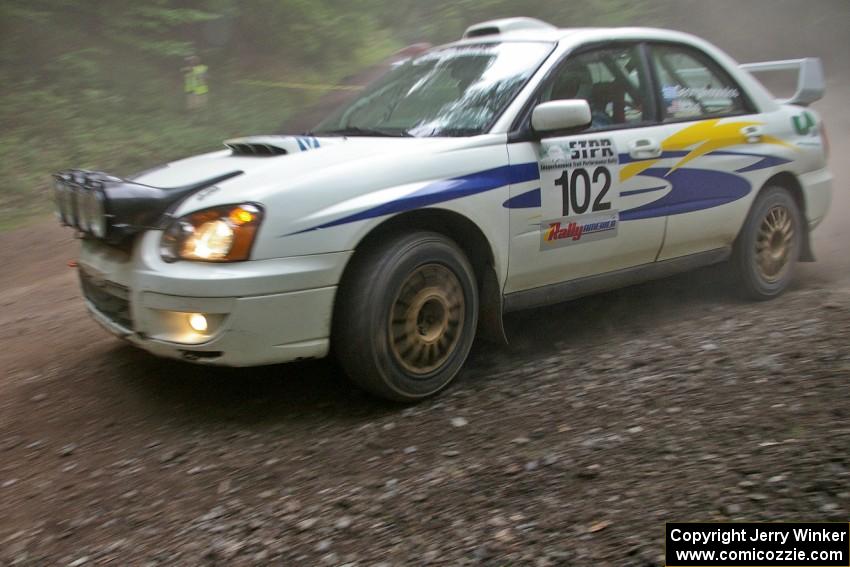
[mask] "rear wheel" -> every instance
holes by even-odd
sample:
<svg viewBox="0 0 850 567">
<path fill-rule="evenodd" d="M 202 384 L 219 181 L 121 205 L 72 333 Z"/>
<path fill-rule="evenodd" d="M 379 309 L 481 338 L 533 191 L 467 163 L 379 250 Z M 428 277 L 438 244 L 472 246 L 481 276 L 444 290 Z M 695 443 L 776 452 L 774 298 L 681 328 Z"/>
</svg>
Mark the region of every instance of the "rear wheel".
<svg viewBox="0 0 850 567">
<path fill-rule="evenodd" d="M 461 368 L 471 348 L 477 323 L 478 295 L 474 273 L 465 255 L 450 239 L 436 233 L 419 232 L 393 238 L 358 257 L 340 287 L 333 337 L 334 349 L 341 364 L 354 382 L 374 394 L 393 400 L 410 402 L 433 395 L 448 385 Z"/>
<path fill-rule="evenodd" d="M 803 225 L 801 213 L 794 198 L 788 190 L 782 187 L 768 187 L 759 195 L 737 240 L 733 259 L 743 291 L 749 297 L 758 300 L 770 299 L 779 295 L 790 285 L 801 250 Z"/>
</svg>

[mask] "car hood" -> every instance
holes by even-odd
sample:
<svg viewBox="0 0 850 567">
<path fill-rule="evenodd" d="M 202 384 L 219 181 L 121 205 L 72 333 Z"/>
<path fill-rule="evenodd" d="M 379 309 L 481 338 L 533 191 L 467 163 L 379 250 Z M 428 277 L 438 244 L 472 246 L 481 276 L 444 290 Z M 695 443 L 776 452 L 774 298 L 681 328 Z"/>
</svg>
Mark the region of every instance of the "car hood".
<svg viewBox="0 0 850 567">
<path fill-rule="evenodd" d="M 387 188 L 467 174 L 477 166 L 468 152 L 480 148 L 505 143 L 505 135 L 489 134 L 463 138 L 442 138 L 258 136 L 228 140 L 224 143 L 229 149 L 180 160 L 136 176 L 133 181 L 159 187 L 175 187 L 210 179 L 235 171 L 241 174 L 188 197 L 174 213 L 180 215 L 204 208 L 242 202 L 254 202 L 276 208 L 273 215 L 283 222 L 291 222 L 346 200 Z M 506 149 L 501 161 L 506 160 Z"/>
<path fill-rule="evenodd" d="M 252 198 L 261 197 L 265 190 L 280 191 L 297 184 L 304 179 L 331 170 L 343 169 L 354 162 L 368 162 L 390 168 L 400 160 L 421 159 L 425 153 L 429 155 L 504 142 L 504 135 L 487 135 L 465 138 L 327 137 L 293 136 L 273 136 L 269 135 L 229 139 L 223 143 L 228 149 L 179 160 L 138 174 L 133 181 L 159 187 L 177 187 L 236 171 L 244 172 L 232 180 L 219 184 L 219 189 L 232 194 L 231 187 L 244 198 L 248 196 L 243 192 L 249 190 Z"/>
</svg>

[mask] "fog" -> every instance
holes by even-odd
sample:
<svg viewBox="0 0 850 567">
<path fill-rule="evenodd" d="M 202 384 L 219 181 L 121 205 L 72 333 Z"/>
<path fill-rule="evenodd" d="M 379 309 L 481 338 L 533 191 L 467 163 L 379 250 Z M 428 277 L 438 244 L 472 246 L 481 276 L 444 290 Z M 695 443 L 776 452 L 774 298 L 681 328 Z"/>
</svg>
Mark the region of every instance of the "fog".
<svg viewBox="0 0 850 567">
<path fill-rule="evenodd" d="M 850 277 L 850 257 L 846 250 L 850 235 L 846 216 L 850 206 L 850 166 L 845 158 L 850 150 L 850 115 L 847 111 L 847 103 L 850 98 L 850 2 L 843 0 L 821 0 L 814 2 L 787 0 L 749 0 L 745 2 L 730 0 L 695 1 L 683 0 L 672 4 L 667 26 L 699 35 L 713 42 L 741 62 L 817 57 L 822 58 L 827 82 L 825 98 L 814 105 L 824 119 L 831 146 L 830 166 L 835 176 L 832 207 L 826 220 L 814 233 L 815 252 L 819 262 L 803 266 L 802 273 L 804 277 L 833 279 Z M 774 77 L 768 75 L 766 84 L 778 97 L 790 94 L 795 78 L 793 72 Z"/>
</svg>

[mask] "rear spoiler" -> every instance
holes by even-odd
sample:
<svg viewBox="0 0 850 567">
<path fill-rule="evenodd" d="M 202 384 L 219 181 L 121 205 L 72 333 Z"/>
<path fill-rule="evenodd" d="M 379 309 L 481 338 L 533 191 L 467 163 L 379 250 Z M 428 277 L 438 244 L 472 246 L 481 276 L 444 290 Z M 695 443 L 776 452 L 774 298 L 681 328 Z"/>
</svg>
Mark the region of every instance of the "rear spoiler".
<svg viewBox="0 0 850 567">
<path fill-rule="evenodd" d="M 825 82 L 822 64 L 820 58 L 805 58 L 801 59 L 740 64 L 740 68 L 753 73 L 775 71 L 798 70 L 797 88 L 795 94 L 789 99 L 777 101 L 784 104 L 792 104 L 806 106 L 822 98 L 825 92 Z"/>
</svg>

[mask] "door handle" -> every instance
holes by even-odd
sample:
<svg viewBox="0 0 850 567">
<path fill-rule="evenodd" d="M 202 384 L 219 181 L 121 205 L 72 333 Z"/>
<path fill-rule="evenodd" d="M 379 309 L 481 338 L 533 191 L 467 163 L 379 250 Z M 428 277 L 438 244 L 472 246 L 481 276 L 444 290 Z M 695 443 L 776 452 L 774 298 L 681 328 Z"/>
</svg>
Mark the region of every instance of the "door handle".
<svg viewBox="0 0 850 567">
<path fill-rule="evenodd" d="M 740 132 L 746 139 L 747 143 L 754 144 L 762 142 L 763 131 L 762 126 L 751 125 L 745 127 L 740 130 Z"/>
<path fill-rule="evenodd" d="M 651 159 L 660 157 L 662 154 L 662 149 L 659 143 L 651 139 L 639 139 L 629 143 L 629 153 L 632 158 L 637 159 Z"/>
</svg>

